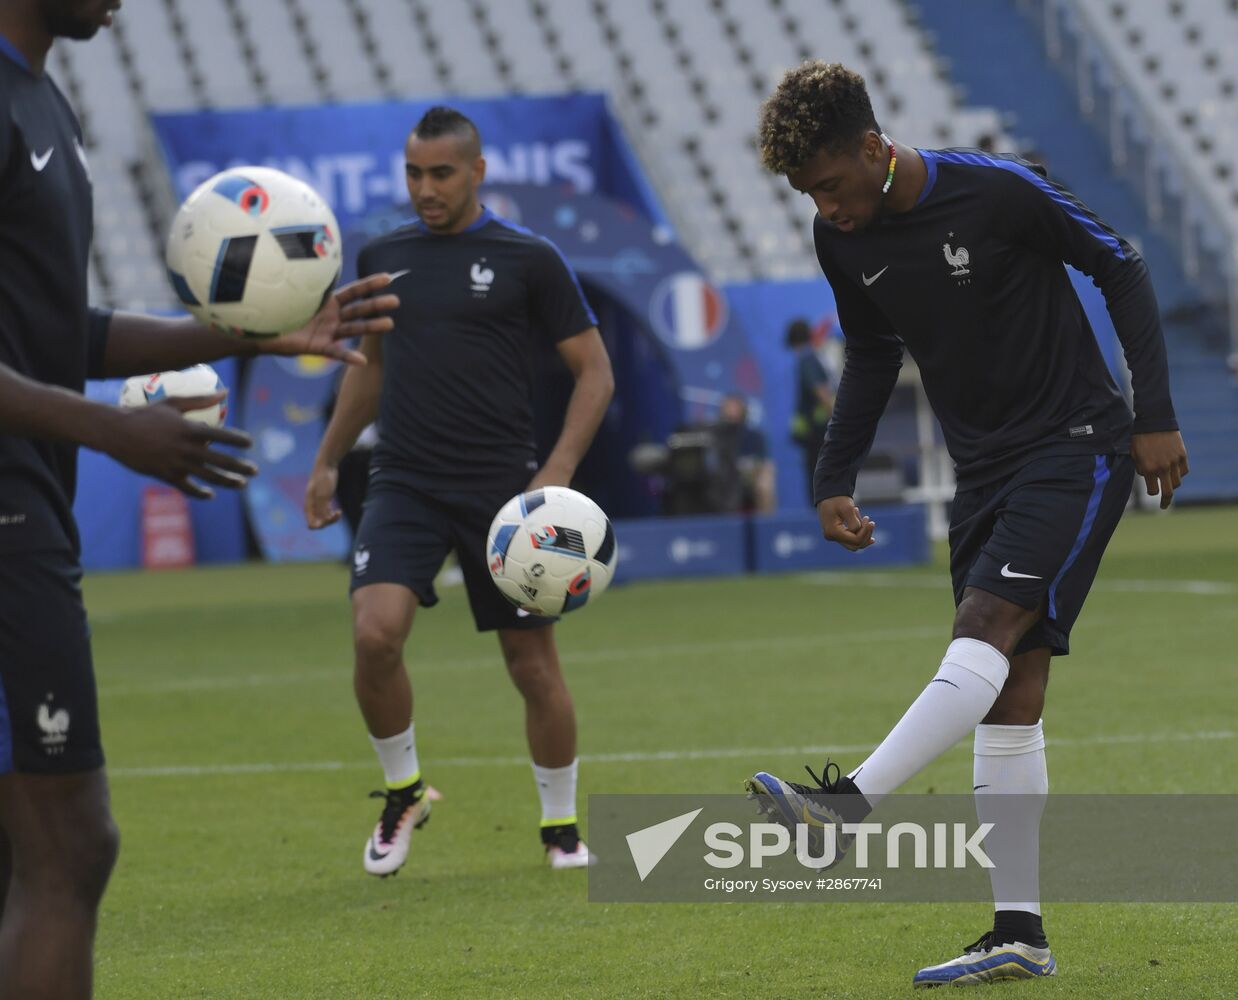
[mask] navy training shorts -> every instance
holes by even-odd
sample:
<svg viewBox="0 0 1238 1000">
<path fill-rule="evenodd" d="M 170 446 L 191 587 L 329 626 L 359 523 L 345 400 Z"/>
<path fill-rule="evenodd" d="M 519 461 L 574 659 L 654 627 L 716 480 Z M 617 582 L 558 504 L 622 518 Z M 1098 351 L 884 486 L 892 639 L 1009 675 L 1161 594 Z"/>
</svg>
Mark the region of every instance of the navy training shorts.
<svg viewBox="0 0 1238 1000">
<path fill-rule="evenodd" d="M 5 553 L 0 560 L 0 775 L 11 773 L 63 774 L 95 770 L 104 766 L 88 623 L 80 587 L 82 573 L 78 558 L 68 550 Z"/>
<path fill-rule="evenodd" d="M 1028 609 L 1044 608 L 1044 617 L 1028 631 L 1015 649 L 1015 655 L 1046 646 L 1058 657 L 1069 653 L 1069 635 L 1098 571 L 1100 560 L 1129 499 L 1134 475 L 1133 461 L 1129 455 L 1064 455 L 1033 459 L 1007 478 L 956 494 L 952 507 L 949 534 L 951 573 L 956 607 L 968 586 L 983 590 Z"/>
</svg>

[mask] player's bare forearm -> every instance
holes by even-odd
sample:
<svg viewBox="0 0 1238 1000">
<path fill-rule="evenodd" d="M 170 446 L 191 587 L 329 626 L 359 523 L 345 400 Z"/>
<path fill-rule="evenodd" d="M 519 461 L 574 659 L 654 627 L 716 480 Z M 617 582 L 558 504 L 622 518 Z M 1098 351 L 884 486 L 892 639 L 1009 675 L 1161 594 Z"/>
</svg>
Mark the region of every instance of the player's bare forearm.
<svg viewBox="0 0 1238 1000">
<path fill-rule="evenodd" d="M 178 369 L 230 356 L 251 357 L 261 354 L 315 354 L 352 364 L 364 364 L 365 352 L 352 350 L 348 345 L 355 337 L 369 338 L 390 331 L 394 325 L 389 314 L 399 307 L 399 297 L 382 291 L 390 282 L 390 277 L 383 273 L 360 278 L 336 290 L 306 325 L 276 338 L 244 339 L 216 331 L 191 318 L 170 318 L 119 312 L 112 314 L 103 361 L 103 377 L 119 377 Z"/>
<path fill-rule="evenodd" d="M 98 449 L 105 435 L 105 430 L 120 414 L 116 408 L 92 401 L 71 390 L 42 383 L 22 375 L 5 365 L 0 364 L 0 431 L 6 434 L 40 439 L 71 442 Z"/>
<path fill-rule="evenodd" d="M 555 485 L 568 485 L 578 465 L 591 444 L 613 395 L 614 381 L 609 358 L 596 328 L 590 329 L 561 343 L 558 350 L 575 377 L 575 385 L 566 410 L 563 428 L 553 450 L 530 486 Z"/>
<path fill-rule="evenodd" d="M 353 446 L 363 430 L 377 419 L 381 394 L 383 373 L 381 343 L 377 334 L 363 338 L 361 350 L 367 361 L 365 365 L 349 367 L 344 374 L 334 410 L 319 447 L 315 462 L 319 466 L 336 467 Z"/>
<path fill-rule="evenodd" d="M 223 397 L 185 397 L 130 411 L 92 401 L 78 393 L 32 380 L 0 364 L 0 432 L 37 439 L 72 442 L 105 453 L 138 472 L 164 480 L 194 497 L 206 499 L 213 495 L 211 489 L 194 479 L 229 488 L 240 488 L 258 471 L 253 464 L 210 446 L 217 443 L 247 448 L 252 443 L 246 435 L 231 428 L 209 427 L 182 419 L 182 413 Z"/>
<path fill-rule="evenodd" d="M 235 355 L 252 356 L 260 352 L 257 342 L 244 340 L 212 330 L 191 318 L 170 318 L 131 313 L 115 312 L 110 322 L 101 375 L 105 377 L 122 377 L 178 369 Z"/>
<path fill-rule="evenodd" d="M 561 434 L 538 477 L 545 473 L 548 482 L 539 484 L 567 485 L 584 455 L 591 444 L 613 395 L 613 381 L 608 368 L 605 373 L 591 372 L 578 379 L 568 405 Z"/>
</svg>

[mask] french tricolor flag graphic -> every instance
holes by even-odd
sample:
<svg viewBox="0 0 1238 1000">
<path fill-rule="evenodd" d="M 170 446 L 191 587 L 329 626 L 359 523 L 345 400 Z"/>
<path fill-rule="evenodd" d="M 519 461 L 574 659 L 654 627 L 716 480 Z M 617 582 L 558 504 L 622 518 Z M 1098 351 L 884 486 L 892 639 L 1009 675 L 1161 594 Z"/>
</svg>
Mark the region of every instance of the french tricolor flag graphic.
<svg viewBox="0 0 1238 1000">
<path fill-rule="evenodd" d="M 676 274 L 665 280 L 655 293 L 652 305 L 652 317 L 655 328 L 664 341 L 675 348 L 691 350 L 708 346 L 719 334 L 727 322 L 727 307 L 723 295 L 697 272 L 685 271 Z"/>
</svg>

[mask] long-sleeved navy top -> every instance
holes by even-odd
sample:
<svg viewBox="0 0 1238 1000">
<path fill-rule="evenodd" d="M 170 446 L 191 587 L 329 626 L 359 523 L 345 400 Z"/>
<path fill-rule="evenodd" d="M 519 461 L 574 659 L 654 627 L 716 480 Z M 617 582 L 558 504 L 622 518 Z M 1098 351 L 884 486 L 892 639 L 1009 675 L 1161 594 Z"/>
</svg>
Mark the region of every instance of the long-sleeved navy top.
<svg viewBox="0 0 1238 1000">
<path fill-rule="evenodd" d="M 914 359 L 956 468 L 958 487 L 965 490 L 1003 477 L 1035 455 L 1127 452 L 1131 433 L 1177 430 L 1158 309 L 1146 266 L 1140 256 L 1084 205 L 1028 162 L 966 150 L 919 150 L 929 172 L 915 208 L 881 218 L 864 230 L 844 234 L 818 216 L 813 225 L 817 256 L 834 292 L 846 344 L 846 361 L 814 477 L 814 501 L 853 494 L 856 478 L 898 376 L 904 346 Z M 1103 294 L 1133 378 L 1134 417 L 1108 370 L 1063 263 L 1090 275 Z"/>
</svg>

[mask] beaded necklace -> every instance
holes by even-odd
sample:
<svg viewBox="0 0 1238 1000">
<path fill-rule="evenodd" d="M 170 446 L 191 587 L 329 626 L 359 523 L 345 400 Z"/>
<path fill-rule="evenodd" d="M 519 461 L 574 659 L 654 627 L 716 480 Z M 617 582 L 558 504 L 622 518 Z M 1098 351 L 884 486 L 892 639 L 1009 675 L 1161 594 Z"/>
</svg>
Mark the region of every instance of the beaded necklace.
<svg viewBox="0 0 1238 1000">
<path fill-rule="evenodd" d="M 885 195 L 891 188 L 895 172 L 897 157 L 895 145 L 889 137 L 883 132 L 879 136 L 886 144 L 890 154 L 890 158 L 887 176 L 882 189 L 882 194 Z"/>
</svg>

